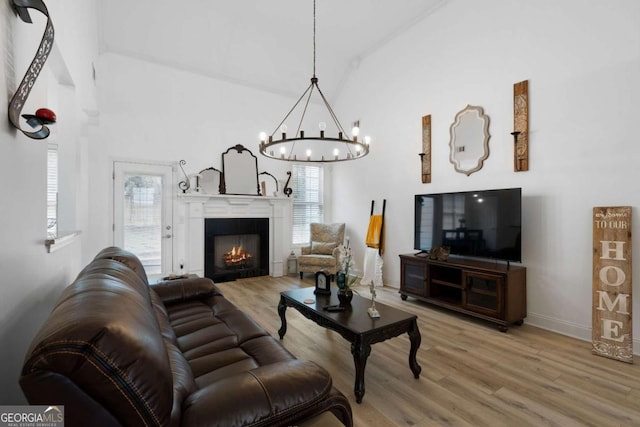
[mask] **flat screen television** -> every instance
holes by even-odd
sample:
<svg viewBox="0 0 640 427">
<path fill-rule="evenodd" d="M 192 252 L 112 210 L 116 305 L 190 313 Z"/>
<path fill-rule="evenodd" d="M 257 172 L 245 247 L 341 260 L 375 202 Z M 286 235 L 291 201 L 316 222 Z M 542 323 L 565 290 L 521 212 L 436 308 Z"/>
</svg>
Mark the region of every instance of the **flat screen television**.
<svg viewBox="0 0 640 427">
<path fill-rule="evenodd" d="M 415 195 L 414 249 L 426 252 L 437 246 L 448 246 L 452 255 L 475 257 L 517 262 L 521 262 L 521 189 L 517 188 L 488 190 Z"/>
</svg>

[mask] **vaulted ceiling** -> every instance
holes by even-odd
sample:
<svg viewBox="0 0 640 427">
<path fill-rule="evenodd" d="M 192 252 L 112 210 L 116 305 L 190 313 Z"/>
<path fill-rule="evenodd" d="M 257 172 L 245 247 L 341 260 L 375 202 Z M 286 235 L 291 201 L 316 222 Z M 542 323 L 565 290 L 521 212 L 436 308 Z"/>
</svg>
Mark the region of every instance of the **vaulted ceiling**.
<svg viewBox="0 0 640 427">
<path fill-rule="evenodd" d="M 298 97 L 306 87 L 313 72 L 313 0 L 109 0 L 99 2 L 100 48 L 102 53 L 116 53 L 284 95 Z M 324 93 L 335 95 L 341 88 L 350 72 L 359 66 L 360 61 L 380 47 L 441 7 L 447 0 L 316 0 L 316 73 Z"/>
</svg>

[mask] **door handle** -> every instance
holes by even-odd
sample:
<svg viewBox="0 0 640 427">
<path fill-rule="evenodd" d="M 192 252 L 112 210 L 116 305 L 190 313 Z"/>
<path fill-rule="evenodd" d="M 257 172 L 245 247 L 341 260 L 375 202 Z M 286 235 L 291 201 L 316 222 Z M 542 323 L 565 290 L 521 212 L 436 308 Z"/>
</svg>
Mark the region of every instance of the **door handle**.
<svg viewBox="0 0 640 427">
<path fill-rule="evenodd" d="M 173 237 L 172 236 L 171 234 L 166 234 L 164 237 L 168 239 Z"/>
</svg>

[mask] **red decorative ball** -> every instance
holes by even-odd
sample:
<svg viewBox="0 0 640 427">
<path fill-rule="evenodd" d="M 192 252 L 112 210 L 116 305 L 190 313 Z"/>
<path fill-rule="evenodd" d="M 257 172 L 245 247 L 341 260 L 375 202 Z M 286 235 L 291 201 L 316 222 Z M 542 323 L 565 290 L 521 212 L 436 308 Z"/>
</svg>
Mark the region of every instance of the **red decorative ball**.
<svg viewBox="0 0 640 427">
<path fill-rule="evenodd" d="M 55 123 L 56 121 L 56 117 L 55 113 L 51 110 L 46 108 L 39 108 L 35 113 L 35 115 L 38 119 L 45 120 L 51 123 Z"/>
</svg>

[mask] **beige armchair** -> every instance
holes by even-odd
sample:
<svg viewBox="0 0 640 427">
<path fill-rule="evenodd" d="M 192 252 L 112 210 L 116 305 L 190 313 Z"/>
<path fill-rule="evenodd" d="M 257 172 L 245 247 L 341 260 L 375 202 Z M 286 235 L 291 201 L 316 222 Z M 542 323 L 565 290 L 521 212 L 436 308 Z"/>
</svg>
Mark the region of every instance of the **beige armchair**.
<svg viewBox="0 0 640 427">
<path fill-rule="evenodd" d="M 315 273 L 322 270 L 332 276 L 336 274 L 341 268 L 339 257 L 339 247 L 343 245 L 345 229 L 345 223 L 340 223 L 328 224 L 312 223 L 310 226 L 310 245 L 301 248 L 301 254 L 298 258 L 298 267 L 301 280 L 303 277 L 303 273 Z"/>
</svg>

